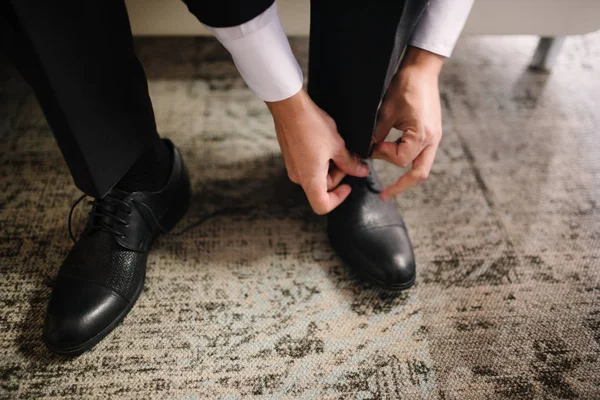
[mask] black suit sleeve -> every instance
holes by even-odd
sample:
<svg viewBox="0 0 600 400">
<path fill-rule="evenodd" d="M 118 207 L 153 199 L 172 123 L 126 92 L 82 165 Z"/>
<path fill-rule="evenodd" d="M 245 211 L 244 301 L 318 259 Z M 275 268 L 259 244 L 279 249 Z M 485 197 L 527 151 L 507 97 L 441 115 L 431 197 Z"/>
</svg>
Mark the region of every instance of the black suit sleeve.
<svg viewBox="0 0 600 400">
<path fill-rule="evenodd" d="M 275 0 L 183 0 L 192 14 L 201 22 L 206 25 L 213 27 L 228 27 L 240 25 L 254 18 L 263 12 L 273 4 Z"/>
</svg>

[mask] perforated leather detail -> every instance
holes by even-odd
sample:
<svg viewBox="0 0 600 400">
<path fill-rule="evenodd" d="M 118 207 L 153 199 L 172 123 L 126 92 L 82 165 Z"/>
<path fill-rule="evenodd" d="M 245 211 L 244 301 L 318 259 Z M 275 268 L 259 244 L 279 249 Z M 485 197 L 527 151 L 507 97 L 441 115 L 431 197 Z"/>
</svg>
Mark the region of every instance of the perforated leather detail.
<svg viewBox="0 0 600 400">
<path fill-rule="evenodd" d="M 111 288 L 124 297 L 129 300 L 133 298 L 136 290 L 139 286 L 140 282 L 144 279 L 147 253 L 140 253 L 127 250 L 122 251 L 116 251 L 112 253 L 112 266 L 104 282 L 105 285 Z"/>
<path fill-rule="evenodd" d="M 104 199 L 96 200 L 86 228 L 60 268 L 57 279 L 68 277 L 93 282 L 108 288 L 128 300 L 134 300 L 137 290 L 143 286 L 148 251 L 153 240 L 161 231 L 167 231 L 173 227 L 186 212 L 191 195 L 188 174 L 179 153 L 169 141 L 165 141 L 173 153 L 173 165 L 168 183 L 164 188 L 156 192 L 141 192 L 127 193 L 114 188 Z"/>
<path fill-rule="evenodd" d="M 111 234 L 103 231 L 96 231 L 88 235 L 83 235 L 79 242 L 74 246 L 58 273 L 58 278 L 65 275 L 98 283 L 111 289 L 129 300 L 133 298 L 135 291 L 145 276 L 146 253 L 140 253 L 124 249 L 119 245 Z"/>
<path fill-rule="evenodd" d="M 110 255 L 115 243 L 111 234 L 101 231 L 97 231 L 90 234 L 83 233 L 81 238 L 74 246 L 61 267 L 57 276 L 68 275 L 72 277 L 77 277 L 92 281 L 99 282 L 103 281 L 110 266 L 111 262 Z"/>
</svg>

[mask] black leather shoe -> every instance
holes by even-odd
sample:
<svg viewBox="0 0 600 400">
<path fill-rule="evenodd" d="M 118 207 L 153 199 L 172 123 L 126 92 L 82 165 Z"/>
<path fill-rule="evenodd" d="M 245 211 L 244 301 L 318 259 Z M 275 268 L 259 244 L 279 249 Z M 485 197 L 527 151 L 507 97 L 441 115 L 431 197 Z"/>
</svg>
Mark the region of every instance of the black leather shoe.
<svg viewBox="0 0 600 400">
<path fill-rule="evenodd" d="M 172 150 L 173 158 L 172 172 L 164 188 L 157 192 L 129 192 L 113 189 L 102 199 L 94 200 L 86 227 L 59 270 L 48 307 L 45 321 L 43 337 L 48 349 L 56 354 L 77 355 L 91 348 L 115 328 L 131 309 L 142 291 L 145 278 L 147 256 L 153 241 L 160 233 L 165 233 L 175 226 L 188 209 L 191 196 L 189 177 L 180 154 L 170 141 L 165 141 Z"/>
<path fill-rule="evenodd" d="M 415 261 L 411 243 L 403 220 L 393 202 L 380 200 L 379 194 L 383 187 L 374 170 L 373 163 L 369 160 L 370 174 L 367 178 L 345 177 L 342 183 L 351 185 L 352 191 L 348 198 L 328 215 L 328 234 L 332 247 L 357 275 L 387 290 L 404 290 L 413 285 L 415 278 Z"/>
</svg>

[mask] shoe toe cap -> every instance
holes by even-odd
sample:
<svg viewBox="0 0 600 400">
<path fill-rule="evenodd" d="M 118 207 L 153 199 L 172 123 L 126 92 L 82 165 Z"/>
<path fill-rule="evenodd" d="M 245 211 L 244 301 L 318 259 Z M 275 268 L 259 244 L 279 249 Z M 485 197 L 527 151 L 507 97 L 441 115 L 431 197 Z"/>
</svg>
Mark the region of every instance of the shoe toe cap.
<svg viewBox="0 0 600 400">
<path fill-rule="evenodd" d="M 384 287 L 391 289 L 401 289 L 409 287 L 414 281 L 416 273 L 414 254 L 406 229 L 402 226 L 387 226 L 378 228 L 371 228 L 360 233 L 354 240 L 356 250 L 361 253 L 360 257 L 363 261 L 364 268 L 362 272 Z"/>
<path fill-rule="evenodd" d="M 389 270 L 389 281 L 394 285 L 402 285 L 415 279 L 415 263 L 412 251 L 410 251 L 410 254 L 404 253 L 395 253 L 387 263 L 388 264 L 386 270 Z"/>
<path fill-rule="evenodd" d="M 47 346 L 51 351 L 59 353 L 69 353 L 76 354 L 87 349 L 95 344 L 95 338 L 101 335 L 105 329 L 118 320 L 126 309 L 128 302 L 122 297 L 111 289 L 95 283 L 67 277 L 59 277 L 56 283 L 47 310 L 43 336 Z"/>
</svg>

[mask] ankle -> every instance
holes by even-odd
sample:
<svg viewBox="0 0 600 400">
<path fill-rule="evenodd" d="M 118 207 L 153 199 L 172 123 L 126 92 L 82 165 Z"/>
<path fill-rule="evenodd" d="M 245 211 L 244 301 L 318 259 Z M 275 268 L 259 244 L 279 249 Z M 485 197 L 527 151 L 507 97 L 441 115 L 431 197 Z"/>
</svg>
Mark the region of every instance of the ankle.
<svg viewBox="0 0 600 400">
<path fill-rule="evenodd" d="M 152 144 L 138 159 L 114 187 L 130 192 L 137 191 L 157 191 L 163 188 L 167 182 L 172 168 L 172 152 L 168 145 L 157 135 L 156 139 Z"/>
</svg>

